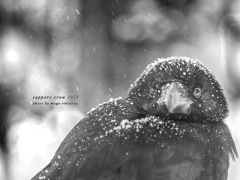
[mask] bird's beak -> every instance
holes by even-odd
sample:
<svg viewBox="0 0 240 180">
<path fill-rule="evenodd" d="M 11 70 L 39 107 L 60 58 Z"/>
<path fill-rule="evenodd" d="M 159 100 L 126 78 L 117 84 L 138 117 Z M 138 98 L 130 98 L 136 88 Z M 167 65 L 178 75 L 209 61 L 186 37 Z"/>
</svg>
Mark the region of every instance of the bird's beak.
<svg viewBox="0 0 240 180">
<path fill-rule="evenodd" d="M 191 106 L 189 106 L 193 103 L 188 96 L 188 90 L 187 86 L 179 82 L 171 82 L 166 84 L 162 87 L 162 89 L 161 98 L 158 100 L 158 104 L 161 105 L 165 105 L 166 108 L 169 114 L 190 114 L 191 108 Z"/>
</svg>

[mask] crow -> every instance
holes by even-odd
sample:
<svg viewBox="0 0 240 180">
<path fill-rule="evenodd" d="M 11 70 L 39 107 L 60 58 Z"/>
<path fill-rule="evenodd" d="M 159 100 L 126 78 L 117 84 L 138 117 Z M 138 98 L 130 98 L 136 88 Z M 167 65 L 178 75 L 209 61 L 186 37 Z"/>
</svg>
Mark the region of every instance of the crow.
<svg viewBox="0 0 240 180">
<path fill-rule="evenodd" d="M 227 180 L 230 157 L 234 160 L 239 156 L 229 130 L 224 121 L 229 112 L 227 100 L 219 83 L 213 75 L 200 61 L 185 57 L 172 57 L 164 59 L 158 59 L 154 62 L 148 65 L 145 70 L 129 89 L 126 97 L 122 98 L 111 99 L 91 110 L 70 132 L 63 141 L 49 164 L 36 175 L 31 180 L 204 180 Z"/>
</svg>

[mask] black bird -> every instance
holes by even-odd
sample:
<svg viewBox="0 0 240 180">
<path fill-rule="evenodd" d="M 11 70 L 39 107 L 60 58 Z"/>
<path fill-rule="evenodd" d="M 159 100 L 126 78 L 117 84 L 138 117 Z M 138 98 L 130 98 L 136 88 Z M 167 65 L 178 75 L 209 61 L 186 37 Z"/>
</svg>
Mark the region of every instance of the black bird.
<svg viewBox="0 0 240 180">
<path fill-rule="evenodd" d="M 228 175 L 229 161 L 229 155 L 234 159 L 238 156 L 235 145 L 228 128 L 224 121 L 228 114 L 228 105 L 222 89 L 215 78 L 199 61 L 183 57 L 172 57 L 165 59 L 158 59 L 154 63 L 150 64 L 142 74 L 129 89 L 127 97 L 123 98 L 111 99 L 92 110 L 74 127 L 63 141 L 57 151 L 50 163 L 31 180 L 226 180 Z"/>
</svg>

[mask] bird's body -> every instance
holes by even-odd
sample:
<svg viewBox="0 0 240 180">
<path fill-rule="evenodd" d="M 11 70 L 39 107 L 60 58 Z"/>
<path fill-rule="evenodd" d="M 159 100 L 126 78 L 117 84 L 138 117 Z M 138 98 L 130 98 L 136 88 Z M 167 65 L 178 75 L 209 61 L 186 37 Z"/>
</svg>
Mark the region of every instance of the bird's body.
<svg viewBox="0 0 240 180">
<path fill-rule="evenodd" d="M 225 118 L 228 111 L 226 101 L 218 84 L 209 72 L 200 64 L 196 61 L 186 58 L 170 58 L 165 60 L 159 60 L 149 66 L 141 76 L 130 89 L 126 98 L 111 99 L 107 102 L 100 105 L 91 111 L 75 126 L 62 143 L 48 166 L 38 173 L 32 180 L 136 180 L 226 180 L 229 163 L 229 154 L 234 158 L 238 155 L 231 135 L 227 127 L 222 120 Z M 201 87 L 201 93 L 196 87 Z M 174 75 L 171 71 L 175 71 Z"/>
</svg>

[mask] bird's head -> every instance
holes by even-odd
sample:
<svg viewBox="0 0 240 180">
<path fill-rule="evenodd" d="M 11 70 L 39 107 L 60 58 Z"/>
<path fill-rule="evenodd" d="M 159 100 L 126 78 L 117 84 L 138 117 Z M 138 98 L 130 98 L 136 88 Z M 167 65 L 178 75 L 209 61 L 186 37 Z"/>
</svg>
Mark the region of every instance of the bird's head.
<svg viewBox="0 0 240 180">
<path fill-rule="evenodd" d="M 219 83 L 215 78 L 203 64 L 196 60 L 184 57 L 172 57 L 165 59 L 157 59 L 154 63 L 150 64 L 142 74 L 135 82 L 129 90 L 128 94 L 129 98 L 133 100 L 135 104 L 148 114 L 159 116 L 167 116 L 176 119 L 184 119 L 198 122 L 201 121 L 220 121 L 227 117 L 228 113 L 228 104 Z"/>
</svg>

